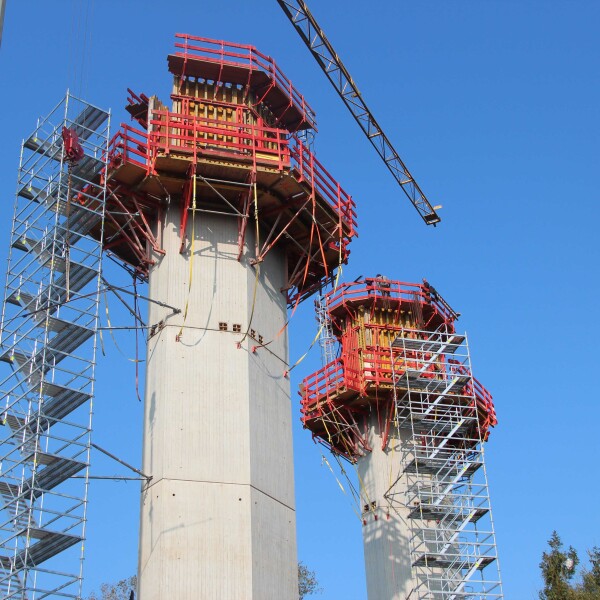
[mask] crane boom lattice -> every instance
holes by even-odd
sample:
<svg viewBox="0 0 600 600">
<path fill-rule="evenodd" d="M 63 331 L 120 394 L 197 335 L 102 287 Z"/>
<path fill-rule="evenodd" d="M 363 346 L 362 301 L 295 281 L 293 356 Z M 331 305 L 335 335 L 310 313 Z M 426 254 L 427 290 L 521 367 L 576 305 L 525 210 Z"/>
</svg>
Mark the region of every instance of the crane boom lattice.
<svg viewBox="0 0 600 600">
<path fill-rule="evenodd" d="M 435 225 L 442 220 L 428 200 L 367 106 L 351 76 L 303 0 L 276 0 L 283 10 L 338 93 L 340 97 L 406 195 L 427 225 Z"/>
</svg>

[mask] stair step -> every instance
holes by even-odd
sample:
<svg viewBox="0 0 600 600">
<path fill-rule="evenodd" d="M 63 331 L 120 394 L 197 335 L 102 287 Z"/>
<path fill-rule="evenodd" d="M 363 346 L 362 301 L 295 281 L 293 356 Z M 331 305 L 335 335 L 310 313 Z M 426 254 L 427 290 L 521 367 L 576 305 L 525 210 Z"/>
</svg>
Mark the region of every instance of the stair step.
<svg viewBox="0 0 600 600">
<path fill-rule="evenodd" d="M 25 482 L 23 486 L 23 492 L 27 492 L 33 488 L 33 494 L 34 498 L 38 498 L 43 492 L 51 490 L 77 473 L 86 467 L 85 463 L 51 454 L 37 453 L 37 462 L 45 465 L 43 469 L 38 470 L 34 479 Z"/>
<path fill-rule="evenodd" d="M 459 515 L 457 508 L 453 504 L 446 505 L 442 504 L 435 506 L 421 504 L 421 505 L 414 507 L 409 514 L 409 518 L 413 518 L 425 520 L 440 520 L 450 514 Z M 471 522 L 476 522 L 482 517 L 489 512 L 489 508 L 482 508 L 480 509 L 475 509 L 464 515 L 465 519 Z"/>
<path fill-rule="evenodd" d="M 13 573 L 9 573 L 0 578 L 0 592 L 3 592 L 3 598 L 12 598 L 20 600 L 28 600 L 29 596 L 26 595 L 23 587 L 23 583 L 19 573 L 14 571 Z"/>
<path fill-rule="evenodd" d="M 55 160 L 60 161 L 62 153 L 62 140 L 59 138 L 54 141 L 43 140 L 34 135 L 33 135 L 24 142 L 24 147 L 34 152 L 45 155 Z"/>
<path fill-rule="evenodd" d="M 0 556 L 0 565 L 6 569 L 16 568 L 33 567 L 46 561 L 77 543 L 81 541 L 81 537 L 72 535 L 43 529 L 33 528 L 28 528 L 29 537 L 39 540 L 28 548 L 21 551 L 15 559 L 5 556 Z"/>
<path fill-rule="evenodd" d="M 85 182 L 91 182 L 96 179 L 104 167 L 104 164 L 99 159 L 86 155 L 72 167 L 71 172 L 72 176 L 76 179 L 72 183 L 72 189 L 78 191 L 85 186 Z M 77 179 L 80 179 L 84 181 L 78 181 Z"/>
<path fill-rule="evenodd" d="M 20 368 L 32 359 L 36 371 L 44 361 L 44 372 L 48 371 L 55 365 L 59 363 L 86 341 L 94 335 L 94 330 L 84 327 L 78 325 L 74 325 L 63 321 L 64 326 L 59 333 L 49 340 L 45 349 L 39 350 L 35 356 L 30 358 L 21 352 L 15 349 L 10 349 L 0 356 L 0 361 L 11 363 L 16 363 Z"/>
<path fill-rule="evenodd" d="M 443 353 L 448 354 L 454 354 L 465 341 L 465 337 L 460 335 L 452 334 L 442 334 L 430 340 L 405 338 L 399 336 L 393 341 L 392 346 L 407 349 L 405 350 L 417 351 L 434 354 Z"/>
<path fill-rule="evenodd" d="M 86 140 L 94 133 L 96 128 L 101 126 L 107 118 L 106 113 L 94 107 L 86 107 L 71 124 L 71 128 L 77 133 L 78 138 L 82 141 Z M 34 134 L 24 142 L 24 147 L 36 153 L 44 154 L 58 161 L 61 159 L 63 145 L 62 138 L 58 136 L 53 142 L 37 138 Z"/>
<path fill-rule="evenodd" d="M 47 364 L 56 364 L 75 350 L 91 337 L 94 335 L 94 330 L 62 321 L 63 327 L 53 338 L 49 339 L 46 348 L 45 359 Z M 41 359 L 42 350 L 37 353 Z"/>
<path fill-rule="evenodd" d="M 445 568 L 454 567 L 464 569 L 468 569 L 475 568 L 479 570 L 482 570 L 494 561 L 496 557 L 481 557 L 477 559 L 470 559 L 462 562 L 459 557 L 453 557 L 449 558 L 438 554 L 428 553 L 420 556 L 413 562 L 413 566 L 421 566 Z"/>
<path fill-rule="evenodd" d="M 12 502 L 12 500 L 19 496 L 19 486 L 15 484 L 9 483 L 5 481 L 0 481 L 0 494 L 5 500 L 5 504 Z"/>
<path fill-rule="evenodd" d="M 21 452 L 27 454 L 35 452 L 36 447 L 35 432 L 31 425 L 31 421 L 28 423 L 24 418 L 11 414 L 6 414 L 2 420 L 2 425 L 8 425 L 10 429 L 17 445 L 21 446 Z"/>
<path fill-rule="evenodd" d="M 51 400 L 45 400 L 42 408 L 42 412 L 44 416 L 51 420 L 61 419 L 90 399 L 92 395 L 53 383 L 47 382 L 43 382 L 43 393 L 53 399 Z"/>
<path fill-rule="evenodd" d="M 57 307 L 63 304 L 67 300 L 66 277 L 66 272 L 61 270 L 61 275 L 43 291 L 38 295 L 32 293 L 24 289 L 15 291 L 7 297 L 7 302 L 17 306 L 21 306 L 30 312 L 38 313 L 47 307 L 47 313 L 52 314 L 56 311 Z M 69 293 L 73 294 L 79 291 L 97 276 L 96 270 L 76 262 L 71 261 L 69 273 Z M 47 292 L 50 288 L 51 293 Z"/>
<path fill-rule="evenodd" d="M 80 140 L 86 140 L 93 134 L 95 134 L 97 129 L 107 120 L 108 116 L 106 112 L 93 106 L 87 106 L 78 116 L 73 122 L 70 128 L 74 129 L 77 135 Z"/>
<path fill-rule="evenodd" d="M 445 474 L 456 473 L 463 468 L 457 469 L 457 462 L 448 464 L 448 457 L 434 458 L 432 459 L 424 458 L 413 459 L 404 469 L 404 473 L 438 474 L 442 470 Z M 468 477 L 472 475 L 482 466 L 482 462 L 473 462 L 464 470 L 464 476 Z"/>
<path fill-rule="evenodd" d="M 77 473 L 87 467 L 86 463 L 55 455 L 39 452 L 37 456 L 37 462 L 44 466 L 36 473 L 33 485 L 31 478 L 23 483 L 22 486 L 4 481 L 0 481 L 0 495 L 5 498 L 5 503 L 8 504 L 22 494 L 27 492 L 34 488 L 33 494 L 35 498 L 39 497 L 43 492 L 51 490 Z M 34 455 L 33 451 L 24 459 L 33 463 Z"/>
</svg>

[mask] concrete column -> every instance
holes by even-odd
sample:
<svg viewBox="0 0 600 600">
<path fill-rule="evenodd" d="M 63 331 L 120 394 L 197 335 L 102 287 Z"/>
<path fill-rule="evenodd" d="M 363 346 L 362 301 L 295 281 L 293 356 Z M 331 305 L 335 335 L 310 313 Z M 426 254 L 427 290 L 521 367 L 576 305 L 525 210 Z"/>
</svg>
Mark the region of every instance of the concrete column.
<svg viewBox="0 0 600 600">
<path fill-rule="evenodd" d="M 411 570 L 409 509 L 401 504 L 404 500 L 406 485 L 404 476 L 397 481 L 398 476 L 402 471 L 402 454 L 398 432 L 394 432 L 387 449 L 382 450 L 381 433 L 376 413 L 369 418 L 369 442 L 373 451 L 360 459 L 357 464 L 362 490 L 361 496 L 363 504 L 375 503 L 373 511 L 365 513 L 366 524 L 363 528 L 364 551 L 368 596 L 369 600 L 406 600 L 417 583 Z M 395 509 L 388 508 L 390 502 L 384 497 L 394 482 Z"/>
<path fill-rule="evenodd" d="M 248 263 L 255 243 L 250 232 L 242 261 L 237 260 L 237 219 L 196 213 L 193 259 L 190 241 L 184 254 L 179 253 L 179 207 L 169 209 L 161 232 L 166 253 L 150 271 L 149 296 L 183 310 L 173 317 L 170 310 L 150 303 L 148 324 L 160 324 L 148 342 L 142 470 L 153 478 L 142 490 L 139 565 L 139 600 L 294 600 L 298 598 L 290 392 L 289 381 L 283 376 L 288 358 L 287 330 L 267 347 L 251 351 L 256 342 L 247 337 L 239 349 L 237 344 L 249 326 L 267 342 L 276 337 L 286 320 L 286 300 L 279 290 L 285 283 L 285 259 L 273 250 L 262 265 L 255 295 L 256 270 Z M 227 323 L 227 331 L 219 331 L 219 322 Z M 242 334 L 233 332 L 233 325 L 241 325 Z M 188 239 L 193 235 L 190 215 Z M 188 287 L 191 267 L 191 293 Z"/>
</svg>

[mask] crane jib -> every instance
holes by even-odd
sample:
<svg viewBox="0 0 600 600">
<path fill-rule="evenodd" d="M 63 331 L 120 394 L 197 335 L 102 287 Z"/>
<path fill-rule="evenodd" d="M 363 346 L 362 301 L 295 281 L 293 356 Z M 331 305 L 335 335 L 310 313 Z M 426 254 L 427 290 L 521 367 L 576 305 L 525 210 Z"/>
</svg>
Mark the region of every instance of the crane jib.
<svg viewBox="0 0 600 600">
<path fill-rule="evenodd" d="M 435 226 L 441 219 L 412 176 L 385 134 L 378 124 L 349 73 L 316 21 L 303 0 L 276 0 L 314 57 L 342 100 L 406 195 L 426 224 Z"/>
</svg>

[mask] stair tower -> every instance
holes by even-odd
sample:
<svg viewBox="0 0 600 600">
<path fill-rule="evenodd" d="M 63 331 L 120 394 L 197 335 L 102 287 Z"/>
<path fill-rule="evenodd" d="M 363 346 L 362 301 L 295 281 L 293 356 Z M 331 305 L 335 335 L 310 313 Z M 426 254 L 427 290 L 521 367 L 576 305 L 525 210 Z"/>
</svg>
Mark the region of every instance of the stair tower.
<svg viewBox="0 0 600 600">
<path fill-rule="evenodd" d="M 19 171 L 1 327 L 0 358 L 5 368 L 0 383 L 0 591 L 3 598 L 34 599 L 47 597 L 80 598 L 86 516 L 92 399 L 94 391 L 96 345 L 102 241 L 106 190 L 105 175 L 109 137 L 109 113 L 68 94 L 47 117 L 40 119 L 34 132 L 23 142 Z"/>
</svg>

